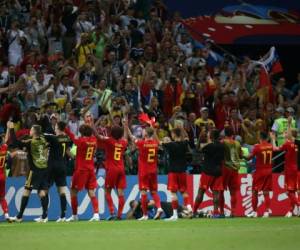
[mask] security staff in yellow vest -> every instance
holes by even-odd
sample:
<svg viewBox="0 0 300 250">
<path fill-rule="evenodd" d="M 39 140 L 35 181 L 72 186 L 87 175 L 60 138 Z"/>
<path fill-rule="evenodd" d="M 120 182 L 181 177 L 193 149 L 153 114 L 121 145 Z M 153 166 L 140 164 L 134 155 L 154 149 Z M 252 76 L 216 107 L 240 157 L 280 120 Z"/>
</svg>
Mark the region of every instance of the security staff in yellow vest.
<svg viewBox="0 0 300 250">
<path fill-rule="evenodd" d="M 284 108 L 280 107 L 279 106 L 276 110 L 279 116 L 274 122 L 273 126 L 272 127 L 272 131 L 274 131 L 276 133 L 277 137 L 277 146 L 281 146 L 284 142 L 285 141 L 284 137 L 284 133 L 287 131 L 288 127 L 288 120 L 284 115 Z M 287 117 L 290 116 L 291 116 L 294 114 L 294 110 L 292 107 L 288 107 L 286 111 L 287 111 Z M 296 128 L 296 123 L 294 119 L 292 119 L 291 126 L 291 128 Z"/>
</svg>

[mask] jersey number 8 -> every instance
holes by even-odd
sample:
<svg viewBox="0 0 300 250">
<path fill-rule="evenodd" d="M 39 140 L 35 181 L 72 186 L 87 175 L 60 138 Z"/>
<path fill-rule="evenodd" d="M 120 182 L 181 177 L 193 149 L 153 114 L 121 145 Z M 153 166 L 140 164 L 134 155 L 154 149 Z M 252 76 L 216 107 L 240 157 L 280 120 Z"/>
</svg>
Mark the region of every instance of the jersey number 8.
<svg viewBox="0 0 300 250">
<path fill-rule="evenodd" d="M 94 147 L 88 147 L 87 150 L 86 154 L 86 158 L 84 159 L 88 160 L 91 160 L 93 158 L 94 152 Z"/>
</svg>

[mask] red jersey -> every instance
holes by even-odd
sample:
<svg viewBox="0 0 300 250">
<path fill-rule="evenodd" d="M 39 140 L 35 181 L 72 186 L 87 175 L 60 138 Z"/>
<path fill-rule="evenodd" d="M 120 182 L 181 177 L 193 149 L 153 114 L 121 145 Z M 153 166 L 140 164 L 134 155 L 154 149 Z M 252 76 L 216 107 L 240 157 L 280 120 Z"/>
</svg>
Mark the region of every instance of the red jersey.
<svg viewBox="0 0 300 250">
<path fill-rule="evenodd" d="M 157 140 L 153 139 L 148 139 L 146 140 L 138 140 L 136 143 L 137 147 L 139 151 L 138 163 L 139 171 L 140 174 L 155 173 L 157 172 L 157 168 L 158 152 L 159 143 Z"/>
<path fill-rule="evenodd" d="M 111 137 L 107 139 L 98 140 L 99 144 L 98 144 L 100 148 L 104 148 L 105 152 L 105 159 L 106 157 L 105 164 L 106 168 L 118 168 L 124 170 L 124 153 L 127 147 L 128 142 L 124 139 L 116 140 Z"/>
<path fill-rule="evenodd" d="M 262 142 L 262 143 L 254 145 L 254 147 L 252 153 L 251 152 L 251 157 L 256 157 L 256 172 L 260 172 L 265 171 L 272 172 L 272 164 L 273 148 L 272 144 L 271 144 L 267 142 Z"/>
<path fill-rule="evenodd" d="M 97 144 L 97 140 L 95 136 L 86 137 L 82 137 L 76 138 L 74 134 L 67 128 L 65 130 L 66 133 L 77 147 L 76 157 L 75 166 L 75 170 L 93 170 L 94 168 L 94 154 L 96 150 Z"/>
<path fill-rule="evenodd" d="M 286 172 L 293 171 L 297 171 L 297 162 L 298 146 L 293 142 L 289 140 L 288 140 L 278 149 L 284 151 L 285 151 L 285 170 Z"/>
<path fill-rule="evenodd" d="M 4 175 L 4 176 L 6 175 L 5 170 L 5 163 L 7 152 L 7 148 L 8 148 L 7 144 L 4 144 L 0 146 L 0 175 Z"/>
</svg>

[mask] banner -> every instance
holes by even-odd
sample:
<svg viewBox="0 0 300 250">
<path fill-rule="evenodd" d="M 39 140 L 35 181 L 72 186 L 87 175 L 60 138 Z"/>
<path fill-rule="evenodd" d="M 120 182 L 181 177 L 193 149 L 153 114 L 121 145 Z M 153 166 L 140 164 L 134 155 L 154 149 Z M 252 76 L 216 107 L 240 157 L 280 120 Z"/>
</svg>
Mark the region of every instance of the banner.
<svg viewBox="0 0 300 250">
<path fill-rule="evenodd" d="M 284 175 L 273 174 L 273 191 L 271 194 L 271 203 L 272 215 L 279 216 L 283 216 L 288 212 L 289 206 L 289 202 L 284 187 Z M 8 203 L 10 215 L 15 216 L 19 211 L 25 178 L 7 178 L 6 187 L 6 199 Z M 249 174 L 241 174 L 241 188 L 238 197 L 238 203 L 237 213 L 240 217 L 252 212 L 251 199 L 252 176 Z M 130 201 L 139 199 L 139 193 L 137 180 L 137 176 L 127 176 L 127 187 L 125 191 L 125 197 L 126 201 L 123 213 L 124 217 L 130 208 L 129 205 Z M 92 207 L 86 191 L 81 191 L 78 196 L 78 214 L 80 219 L 85 220 L 92 218 Z M 39 197 L 34 190 L 24 214 L 24 220 L 32 220 L 40 216 L 42 212 Z M 60 214 L 60 206 L 59 197 L 56 190 L 56 187 L 52 187 L 49 192 L 49 220 L 56 220 Z M 109 216 L 109 212 L 105 202 L 104 183 L 104 178 L 100 174 L 97 178 L 99 186 L 96 193 L 99 203 L 99 211 L 102 219 Z M 170 193 L 167 189 L 167 176 L 158 176 L 159 183 L 158 188 L 161 200 L 166 201 L 170 201 L 171 197 Z M 188 175 L 189 193 L 194 200 L 197 194 L 200 180 L 200 175 Z M 212 210 L 213 205 L 211 192 L 207 192 L 201 207 L 205 211 Z M 259 216 L 264 212 L 263 198 L 262 193 L 259 197 L 258 210 Z M 226 190 L 225 195 L 226 212 L 230 212 L 230 199 L 229 192 Z M 67 193 L 68 206 L 67 209 L 67 216 L 71 216 L 70 197 L 70 193 L 68 188 Z M 117 194 L 113 190 L 112 195 L 115 208 L 117 210 L 118 201 Z M 71 178 L 67 178 L 69 187 Z M 0 216 L 4 214 L 0 207 Z M 180 202 L 183 202 L 180 196 Z"/>
<path fill-rule="evenodd" d="M 181 11 L 184 17 L 183 22 L 184 26 L 188 29 L 193 38 L 201 42 L 208 39 L 218 44 L 299 44 L 300 38 L 300 23 L 299 4 L 295 2 L 290 4 L 286 1 L 281 3 L 278 1 L 267 1 L 262 4 L 261 1 L 251 1 L 239 3 L 239 1 L 211 1 L 205 5 L 200 1 L 165 1 L 170 11 Z"/>
</svg>

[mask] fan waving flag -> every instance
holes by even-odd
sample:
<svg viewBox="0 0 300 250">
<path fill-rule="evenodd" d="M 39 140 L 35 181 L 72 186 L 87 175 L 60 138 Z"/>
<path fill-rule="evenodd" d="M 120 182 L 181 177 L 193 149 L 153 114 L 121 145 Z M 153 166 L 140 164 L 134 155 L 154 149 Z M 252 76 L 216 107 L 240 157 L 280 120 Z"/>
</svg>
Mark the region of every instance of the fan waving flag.
<svg viewBox="0 0 300 250">
<path fill-rule="evenodd" d="M 283 70 L 282 66 L 280 62 L 278 54 L 275 48 L 276 47 L 271 47 L 271 48 L 267 54 L 260 60 L 258 61 L 254 61 L 254 63 L 260 65 L 264 67 L 266 71 L 270 74 L 276 74 L 282 72 Z"/>
<path fill-rule="evenodd" d="M 149 126 L 154 126 L 156 121 L 155 122 L 155 118 L 154 117 L 150 118 L 149 118 L 148 114 L 144 113 L 141 113 L 139 116 L 139 120 L 141 123 L 145 123 L 151 125 Z"/>
<path fill-rule="evenodd" d="M 255 67 L 260 66 L 258 91 L 259 89 L 261 93 L 265 93 L 261 95 L 268 97 L 266 98 L 271 102 L 273 102 L 273 91 L 270 76 L 281 72 L 283 71 L 282 65 L 281 65 L 278 54 L 275 48 L 276 47 L 271 47 L 271 48 L 265 56 L 259 60 L 255 61 L 251 61 L 248 68 L 248 74 L 252 72 L 253 71 Z"/>
</svg>

